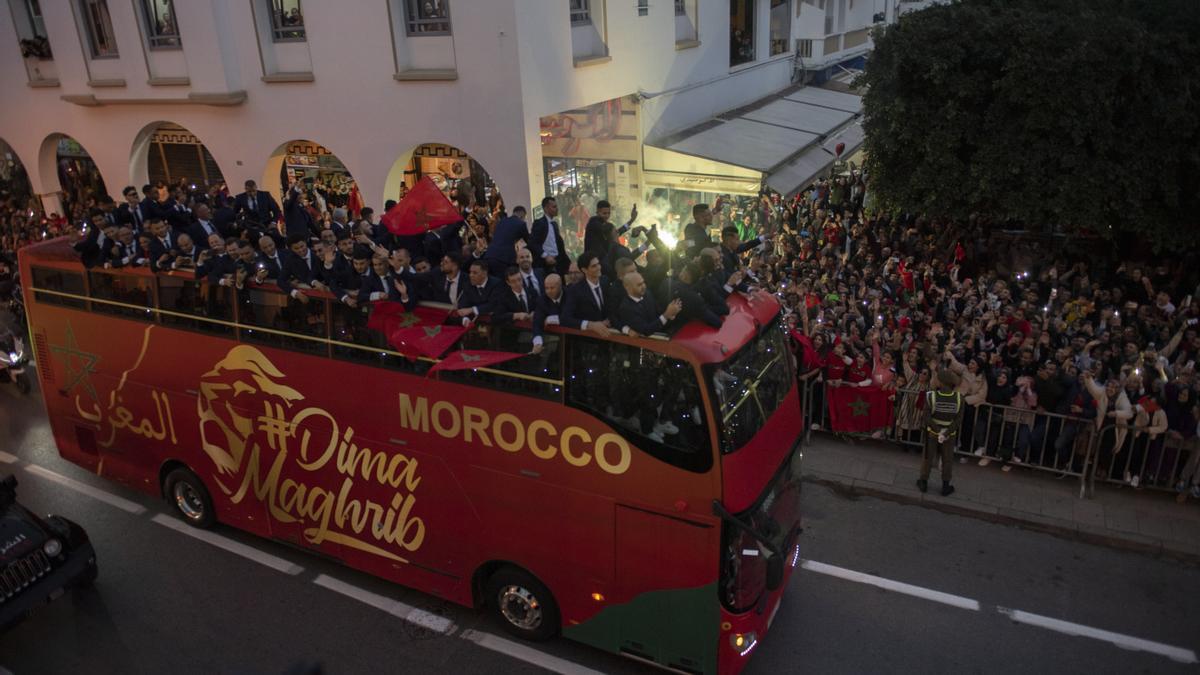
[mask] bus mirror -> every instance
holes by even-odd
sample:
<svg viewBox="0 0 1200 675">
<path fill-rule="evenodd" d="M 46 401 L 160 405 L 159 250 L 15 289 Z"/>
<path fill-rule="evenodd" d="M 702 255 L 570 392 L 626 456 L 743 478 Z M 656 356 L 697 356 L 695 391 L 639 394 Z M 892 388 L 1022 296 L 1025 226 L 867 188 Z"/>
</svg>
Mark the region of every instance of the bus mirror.
<svg viewBox="0 0 1200 675">
<path fill-rule="evenodd" d="M 773 591 L 779 588 L 782 584 L 784 576 L 784 564 L 783 557 L 778 555 L 771 555 L 767 560 L 766 586 L 769 591 Z"/>
</svg>

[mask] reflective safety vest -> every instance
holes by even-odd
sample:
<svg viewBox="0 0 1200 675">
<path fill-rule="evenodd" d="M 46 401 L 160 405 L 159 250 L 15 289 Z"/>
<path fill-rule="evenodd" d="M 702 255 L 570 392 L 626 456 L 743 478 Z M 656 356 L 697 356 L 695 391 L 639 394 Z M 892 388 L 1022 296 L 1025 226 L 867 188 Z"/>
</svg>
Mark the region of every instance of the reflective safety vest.
<svg viewBox="0 0 1200 675">
<path fill-rule="evenodd" d="M 944 432 L 950 437 L 956 436 L 958 430 L 957 425 L 962 405 L 962 396 L 960 392 L 956 391 L 948 393 L 944 393 L 935 390 L 927 393 L 926 407 L 930 412 L 928 433 L 937 434 Z"/>
</svg>

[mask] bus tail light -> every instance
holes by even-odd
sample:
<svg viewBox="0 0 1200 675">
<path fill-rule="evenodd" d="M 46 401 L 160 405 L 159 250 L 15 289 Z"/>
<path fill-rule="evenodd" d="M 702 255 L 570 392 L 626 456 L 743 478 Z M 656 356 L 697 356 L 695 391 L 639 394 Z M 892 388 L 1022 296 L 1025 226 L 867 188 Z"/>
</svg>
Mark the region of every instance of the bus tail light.
<svg viewBox="0 0 1200 675">
<path fill-rule="evenodd" d="M 593 592 L 590 597 L 596 602 L 604 602 L 605 596 L 598 592 Z"/>
</svg>

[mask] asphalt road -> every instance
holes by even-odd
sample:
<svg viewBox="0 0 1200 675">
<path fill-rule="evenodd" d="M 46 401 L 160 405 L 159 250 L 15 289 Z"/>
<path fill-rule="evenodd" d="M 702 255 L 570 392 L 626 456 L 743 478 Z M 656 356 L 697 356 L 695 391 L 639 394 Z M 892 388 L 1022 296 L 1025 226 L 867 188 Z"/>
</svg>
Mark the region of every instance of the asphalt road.
<svg viewBox="0 0 1200 675">
<path fill-rule="evenodd" d="M 20 500 L 36 511 L 61 513 L 84 524 L 96 544 L 101 574 L 94 590 L 71 592 L 0 637 L 0 673 L 282 673 L 298 664 L 322 663 L 326 673 L 394 672 L 415 673 L 661 672 L 563 639 L 533 646 L 514 643 L 485 615 L 394 586 L 307 553 L 218 526 L 216 545 L 169 526 L 166 506 L 91 475 L 57 457 L 39 398 L 19 396 L 13 387 L 0 387 L 0 452 L 0 473 L 17 472 Z M 747 672 L 879 673 L 886 672 L 1033 673 L 1196 673 L 1200 639 L 1200 575 L 1193 567 L 893 503 L 842 497 L 822 487 L 805 485 L 804 568 L 795 574 L 771 633 L 757 649 Z"/>
</svg>

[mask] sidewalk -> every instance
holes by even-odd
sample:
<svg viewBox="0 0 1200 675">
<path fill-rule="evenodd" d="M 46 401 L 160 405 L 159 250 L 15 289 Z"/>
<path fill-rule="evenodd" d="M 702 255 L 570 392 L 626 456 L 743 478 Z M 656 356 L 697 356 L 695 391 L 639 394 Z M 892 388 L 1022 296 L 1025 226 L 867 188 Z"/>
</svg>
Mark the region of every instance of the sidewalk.
<svg viewBox="0 0 1200 675">
<path fill-rule="evenodd" d="M 1105 546 L 1182 559 L 1200 564 L 1200 506 L 1194 499 L 1181 506 L 1171 494 L 1099 485 L 1093 499 L 1080 499 L 1078 479 L 1055 480 L 1050 474 L 1017 468 L 1005 474 L 997 464 L 980 468 L 975 461 L 955 464 L 953 473 L 956 492 L 947 498 L 940 495 L 941 478 L 937 468 L 931 473 L 928 493 L 922 494 L 916 486 L 920 465 L 920 455 L 883 441 L 860 440 L 852 444 L 821 432 L 814 432 L 804 451 L 804 480 L 825 485 L 834 489 L 1020 527 Z"/>
</svg>

